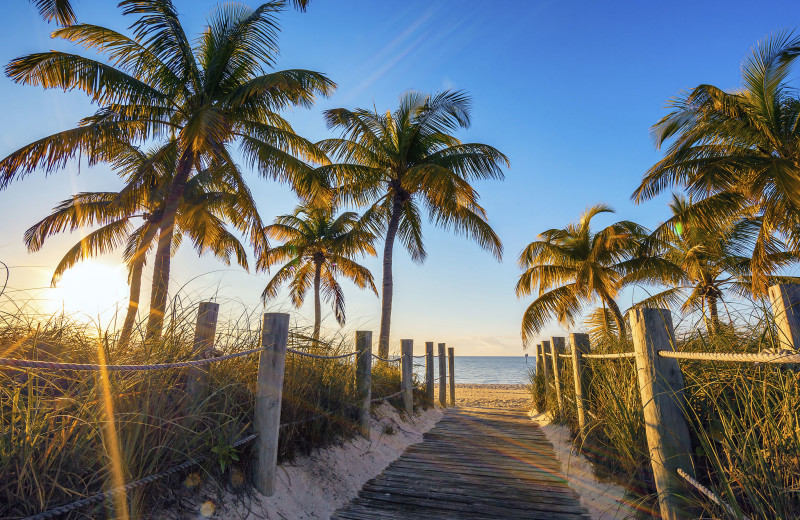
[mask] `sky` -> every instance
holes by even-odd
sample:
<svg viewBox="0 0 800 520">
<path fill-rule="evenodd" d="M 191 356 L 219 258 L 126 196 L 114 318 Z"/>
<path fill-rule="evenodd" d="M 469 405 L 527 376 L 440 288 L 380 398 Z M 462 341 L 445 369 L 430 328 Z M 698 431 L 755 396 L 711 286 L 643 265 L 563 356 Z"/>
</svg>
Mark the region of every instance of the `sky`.
<svg viewBox="0 0 800 520">
<path fill-rule="evenodd" d="M 520 272 L 515 261 L 521 249 L 545 229 L 561 227 L 577 219 L 585 207 L 604 201 L 617 211 L 595 219 L 599 227 L 627 218 L 652 228 L 666 218 L 668 194 L 637 206 L 629 198 L 647 169 L 662 156 L 650 140 L 649 127 L 667 113 L 666 102 L 681 91 L 706 82 L 729 90 L 739 87 L 740 64 L 759 40 L 796 26 L 796 3 L 764 2 L 713 1 L 703 2 L 414 1 L 396 2 L 313 0 L 304 14 L 289 9 L 280 17 L 282 28 L 277 69 L 300 68 L 323 72 L 339 85 L 335 93 L 309 109 L 294 109 L 284 114 L 299 134 L 313 141 L 333 136 L 322 121 L 322 111 L 331 108 L 375 107 L 380 111 L 394 109 L 403 90 L 435 91 L 463 88 L 473 97 L 472 127 L 457 134 L 464 141 L 491 144 L 511 159 L 504 180 L 476 183 L 491 223 L 505 245 L 502 263 L 463 237 L 438 229 L 428 222 L 423 229 L 429 258 L 423 265 L 413 263 L 403 248 L 395 246 L 392 344 L 398 346 L 400 338 L 414 338 L 416 352 L 424 351 L 424 341 L 445 342 L 460 355 L 521 355 L 520 320 L 531 299 L 517 300 L 513 289 Z M 24 231 L 74 192 L 119 189 L 120 181 L 107 167 L 74 163 L 48 177 L 38 171 L 0 191 L 0 260 L 11 268 L 3 303 L 25 301 L 46 311 L 63 308 L 101 319 L 126 305 L 127 292 L 119 254 L 108 254 L 66 276 L 60 289 L 47 287 L 57 261 L 81 236 L 77 234 L 51 238 L 40 252 L 27 253 L 22 240 Z M 3 156 L 36 139 L 73 126 L 94 110 L 83 94 L 18 85 L 3 75 L 0 79 L 0 152 Z M 261 308 L 260 295 L 270 276 L 229 267 L 184 245 L 173 260 L 171 294 L 186 303 L 216 297 L 223 315 Z M 56 27 L 41 20 L 26 0 L 5 0 L 0 26 L 0 64 L 31 52 L 75 48 L 48 35 Z M 381 301 L 374 295 L 344 282 L 348 324 L 340 330 L 328 307 L 323 325 L 329 334 L 373 329 L 376 342 Z M 298 201 L 288 188 L 247 173 L 264 220 L 290 212 Z M 110 0 L 75 0 L 78 20 L 124 31 L 130 24 Z M 215 2 L 203 0 L 174 0 L 188 35 L 199 34 Z M 313 314 L 313 297 L 299 310 L 293 309 L 284 294 L 267 304 L 267 311 L 292 312 L 295 324 L 309 324 Z M 624 309 L 645 296 L 643 288 L 623 291 L 619 304 Z M 377 257 L 363 260 L 380 287 L 381 265 Z M 568 332 L 552 322 L 541 337 Z"/>
</svg>

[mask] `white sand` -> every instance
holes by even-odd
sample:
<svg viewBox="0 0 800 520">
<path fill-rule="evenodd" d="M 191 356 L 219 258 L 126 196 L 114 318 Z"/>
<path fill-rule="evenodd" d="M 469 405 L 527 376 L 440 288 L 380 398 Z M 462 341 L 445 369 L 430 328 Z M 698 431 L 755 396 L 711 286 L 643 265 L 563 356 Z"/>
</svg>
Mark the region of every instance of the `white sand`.
<svg viewBox="0 0 800 520">
<path fill-rule="evenodd" d="M 373 410 L 370 440 L 358 436 L 338 446 L 329 447 L 279 466 L 276 493 L 271 497 L 265 497 L 255 492 L 249 495 L 226 495 L 210 498 L 214 503 L 214 512 L 211 518 L 244 520 L 267 519 L 288 519 L 292 520 L 327 519 L 337 509 L 353 498 L 367 481 L 381 473 L 385 467 L 401 455 L 407 446 L 422 441 L 422 435 L 431 428 L 442 416 L 441 408 L 431 409 L 404 421 L 391 406 L 385 405 Z M 192 519 L 205 518 L 199 514 L 201 504 L 206 498 L 200 492 L 191 503 L 193 512 L 182 515 L 173 511 L 169 518 Z M 392 434 L 384 433 L 388 429 L 394 430 Z"/>
<path fill-rule="evenodd" d="M 564 426 L 552 424 L 548 415 L 531 412 L 531 419 L 538 424 L 554 447 L 564 473 L 570 485 L 581 497 L 581 502 L 588 510 L 593 520 L 603 520 L 635 518 L 635 512 L 624 500 L 625 489 L 615 484 L 600 481 L 595 477 L 590 462 L 575 450 L 568 428 Z"/>
</svg>

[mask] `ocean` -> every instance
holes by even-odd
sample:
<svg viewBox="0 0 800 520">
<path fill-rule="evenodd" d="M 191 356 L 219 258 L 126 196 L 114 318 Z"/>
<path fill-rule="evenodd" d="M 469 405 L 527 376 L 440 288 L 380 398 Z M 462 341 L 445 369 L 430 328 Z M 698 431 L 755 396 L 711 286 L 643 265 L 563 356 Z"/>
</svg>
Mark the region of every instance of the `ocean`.
<svg viewBox="0 0 800 520">
<path fill-rule="evenodd" d="M 529 383 L 528 370 L 535 366 L 535 356 L 529 357 L 527 363 L 525 356 L 512 357 L 465 356 L 455 356 L 454 364 L 455 368 L 455 383 L 484 384 L 525 384 Z M 425 381 L 425 358 L 414 358 L 415 372 L 421 380 Z M 434 377 L 438 377 L 438 355 L 434 354 Z"/>
</svg>

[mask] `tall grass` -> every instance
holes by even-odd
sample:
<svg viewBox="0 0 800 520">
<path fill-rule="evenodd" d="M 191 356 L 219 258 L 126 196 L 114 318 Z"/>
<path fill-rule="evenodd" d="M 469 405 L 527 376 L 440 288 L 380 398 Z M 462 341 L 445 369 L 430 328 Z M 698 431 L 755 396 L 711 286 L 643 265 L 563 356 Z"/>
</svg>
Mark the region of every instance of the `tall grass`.
<svg viewBox="0 0 800 520">
<path fill-rule="evenodd" d="M 691 502 L 698 518 L 797 518 L 800 507 L 800 377 L 796 367 L 700 361 L 680 361 L 687 403 L 686 417 L 690 427 L 693 449 L 692 457 L 698 479 L 730 505 L 733 514 L 692 490 Z M 619 481 L 626 485 L 643 518 L 658 510 L 645 434 L 641 402 L 633 359 L 586 360 L 590 371 L 588 435 L 578 446 L 591 461 L 599 475 Z M 774 324 L 766 317 L 741 328 L 730 327 L 711 337 L 696 329 L 688 331 L 678 342 L 677 350 L 703 352 L 755 352 L 774 347 Z M 566 410 L 560 416 L 556 407 L 552 378 L 546 396 L 542 394 L 543 383 L 532 373 L 531 388 L 535 399 L 547 401 L 547 409 L 557 422 L 567 425 L 575 436 L 577 431 L 571 361 L 566 360 L 561 384 Z M 593 351 L 602 353 L 632 351 L 631 343 L 610 339 L 593 343 Z"/>
<path fill-rule="evenodd" d="M 233 442 L 253 432 L 252 420 L 258 355 L 208 364 L 208 391 L 201 396 L 187 391 L 187 371 L 176 369 L 136 372 L 78 372 L 0 368 L 0 497 L 0 519 L 22 518 L 109 489 L 119 482 L 130 482 L 193 459 L 203 459 L 198 475 L 218 486 L 236 486 L 236 476 L 247 475 L 250 445 L 233 448 Z M 20 312 L 0 314 L 0 356 L 75 363 L 146 364 L 189 359 L 194 331 L 194 311 L 175 308 L 160 342 L 148 345 L 136 341 L 124 350 L 117 347 L 112 336 L 62 315 L 42 317 Z M 279 460 L 287 460 L 318 447 L 355 434 L 356 400 L 352 360 L 319 360 L 287 354 L 281 423 L 297 423 L 280 429 Z M 245 312 L 219 326 L 215 347 L 225 354 L 259 347 L 258 315 Z M 181 474 L 135 489 L 127 495 L 131 518 L 144 518 L 177 488 L 181 487 L 186 474 Z M 334 354 L 353 351 L 353 344 L 340 337 L 312 345 L 303 329 L 290 332 L 290 347 L 317 353 Z M 373 373 L 373 396 L 387 395 L 400 387 L 399 369 L 377 365 Z M 73 512 L 63 518 L 99 518 L 116 516 L 107 503 Z"/>
</svg>

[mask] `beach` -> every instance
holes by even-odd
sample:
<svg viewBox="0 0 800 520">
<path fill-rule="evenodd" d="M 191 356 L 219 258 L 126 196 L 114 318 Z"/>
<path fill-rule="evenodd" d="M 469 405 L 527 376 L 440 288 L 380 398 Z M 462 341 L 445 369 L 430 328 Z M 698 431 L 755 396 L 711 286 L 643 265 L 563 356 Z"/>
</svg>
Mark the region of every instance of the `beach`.
<svg viewBox="0 0 800 520">
<path fill-rule="evenodd" d="M 521 408 L 528 409 L 531 403 L 530 394 L 526 385 L 518 384 L 456 384 L 456 402 L 457 406 L 471 407 L 482 407 Z M 438 396 L 438 387 L 435 395 Z"/>
</svg>

